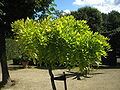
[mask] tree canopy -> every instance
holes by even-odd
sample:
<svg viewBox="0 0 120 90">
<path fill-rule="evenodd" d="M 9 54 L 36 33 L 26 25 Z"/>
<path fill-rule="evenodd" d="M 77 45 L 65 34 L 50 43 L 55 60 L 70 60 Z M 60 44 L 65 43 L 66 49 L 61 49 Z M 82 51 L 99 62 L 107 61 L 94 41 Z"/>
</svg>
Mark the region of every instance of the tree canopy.
<svg viewBox="0 0 120 90">
<path fill-rule="evenodd" d="M 108 39 L 103 36 L 98 34 L 97 32 L 95 33 L 94 33 L 88 29 L 91 29 L 86 25 L 86 21 L 82 20 L 79 21 L 78 19 L 77 22 L 73 16 L 66 16 L 53 20 L 49 17 L 39 21 L 35 21 L 28 18 L 26 21 L 23 19 L 16 21 L 12 24 L 12 29 L 16 36 L 15 35 L 16 40 L 20 45 L 21 48 L 23 52 L 28 53 L 26 54 L 32 57 L 30 58 L 35 58 L 41 63 L 45 63 L 46 67 L 48 67 L 51 78 L 52 85 L 54 89 L 52 90 L 56 90 L 55 87 L 55 85 L 53 85 L 54 81 L 52 73 L 52 69 L 58 67 L 58 62 L 61 66 L 61 64 L 69 68 L 70 67 L 74 67 L 78 66 L 80 71 L 83 72 L 89 68 L 87 67 L 90 67 L 94 65 L 99 65 L 101 61 L 101 56 L 105 56 L 107 55 L 106 50 L 107 52 L 110 48 L 110 47 L 106 40 Z"/>
<path fill-rule="evenodd" d="M 87 23 L 91 29 L 92 31 L 97 32 L 95 31 L 102 32 L 103 32 L 102 27 L 102 16 L 100 11 L 95 8 L 91 7 L 82 7 L 84 8 L 80 8 L 76 11 L 72 11 L 71 14 L 72 15 L 77 19 L 75 20 L 86 20 L 87 22 Z"/>
<path fill-rule="evenodd" d="M 17 21 L 12 24 L 13 30 L 15 32 L 17 41 L 22 45 L 20 45 L 26 53 L 33 53 L 36 55 L 40 62 L 44 62 L 45 63 L 47 67 L 52 67 L 54 68 L 57 62 L 61 63 L 62 61 L 62 64 L 66 63 L 66 65 L 72 64 L 72 66 L 75 66 L 77 63 L 81 70 L 88 66 L 88 62 L 87 64 L 88 61 L 90 65 L 94 63 L 95 64 L 96 64 L 100 63 L 102 54 L 104 56 L 106 55 L 106 51 L 104 50 L 108 50 L 110 47 L 106 40 L 108 39 L 103 36 L 98 34 L 97 32 L 93 34 L 93 32 L 88 30 L 91 29 L 86 25 L 86 21 L 82 20 L 83 21 L 76 21 L 73 16 L 65 16 L 52 21 L 48 18 L 41 21 L 34 21 L 30 19 L 27 19 L 25 22 L 24 19 L 20 20 Z M 85 64 L 83 67 L 83 63 Z"/>
<path fill-rule="evenodd" d="M 103 22 L 104 22 L 103 26 L 106 30 L 105 35 L 110 38 L 110 43 L 113 49 L 119 49 L 119 45 L 120 47 L 119 43 L 120 37 L 119 39 L 120 33 L 120 13 L 117 11 L 111 11 L 110 13 L 106 14 L 102 14 L 103 18 Z"/>
</svg>

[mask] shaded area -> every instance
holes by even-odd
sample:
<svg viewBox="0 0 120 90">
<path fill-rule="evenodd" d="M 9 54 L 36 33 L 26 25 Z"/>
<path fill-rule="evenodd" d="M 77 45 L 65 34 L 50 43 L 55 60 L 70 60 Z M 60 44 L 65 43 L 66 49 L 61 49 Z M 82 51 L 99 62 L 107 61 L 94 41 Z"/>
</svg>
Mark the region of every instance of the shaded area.
<svg viewBox="0 0 120 90">
<path fill-rule="evenodd" d="M 37 66 L 34 68 L 41 69 L 47 69 L 48 71 L 48 67 L 37 67 Z M 55 69 L 67 69 L 64 67 L 58 67 Z M 53 70 L 54 70 L 54 69 L 53 68 Z"/>
<path fill-rule="evenodd" d="M 3 84 L 1 80 L 0 85 L 0 89 L 3 88 Z"/>
<path fill-rule="evenodd" d="M 15 70 L 24 69 L 24 67 L 8 67 L 9 70 Z"/>
<path fill-rule="evenodd" d="M 120 66 L 116 65 L 118 66 L 114 66 L 104 65 L 106 66 L 101 66 L 98 68 L 96 69 L 120 69 Z"/>
<path fill-rule="evenodd" d="M 92 67 L 95 69 L 120 69 L 120 64 L 115 65 L 117 66 L 104 65 L 100 65 L 99 67 L 95 66 Z"/>
<path fill-rule="evenodd" d="M 82 73 L 69 71 L 65 71 L 68 72 L 64 75 L 66 75 L 66 78 L 71 78 L 72 76 L 73 79 L 82 80 L 81 77 L 88 78 L 92 78 L 94 76 L 88 76 L 91 75 L 103 74 L 105 73 L 96 73 L 94 72 L 93 74 L 93 72 L 86 75 Z M 63 77 L 63 74 L 57 74 L 55 78 L 59 78 Z"/>
<path fill-rule="evenodd" d="M 5 85 L 4 86 L 3 82 L 0 82 L 0 90 L 1 90 L 1 88 L 9 88 L 15 85 L 16 83 L 16 81 L 15 80 L 11 80 L 11 82 L 9 82 Z"/>
</svg>

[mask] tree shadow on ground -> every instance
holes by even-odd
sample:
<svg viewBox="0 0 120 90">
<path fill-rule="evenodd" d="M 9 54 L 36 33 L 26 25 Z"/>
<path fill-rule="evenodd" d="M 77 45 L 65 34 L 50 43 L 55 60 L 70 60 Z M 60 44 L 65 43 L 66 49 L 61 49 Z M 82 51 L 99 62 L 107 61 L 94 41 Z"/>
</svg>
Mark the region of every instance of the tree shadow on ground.
<svg viewBox="0 0 120 90">
<path fill-rule="evenodd" d="M 73 79 L 82 80 L 84 80 L 80 78 L 82 77 L 87 78 L 92 78 L 94 76 L 88 76 L 91 75 L 103 74 L 105 73 L 96 73 L 94 72 L 93 74 L 93 72 L 86 75 L 82 73 L 76 72 L 67 71 L 67 74 L 65 74 L 66 76 L 66 78 L 71 78 L 72 76 Z M 55 76 L 59 77 L 62 77 L 63 74 L 58 74 Z"/>
<path fill-rule="evenodd" d="M 115 66 L 106 65 L 102 65 L 98 67 L 93 67 L 96 69 L 120 69 L 120 63 L 116 63 L 118 64 Z"/>
<path fill-rule="evenodd" d="M 12 71 L 12 70 L 16 70 L 25 69 L 25 67 L 22 66 L 24 65 L 16 65 L 10 64 L 8 67 L 8 69 Z M 34 66 L 28 66 L 27 68 L 32 68 Z"/>
<path fill-rule="evenodd" d="M 1 88 L 5 87 L 4 86 L 1 80 L 0 84 L 0 90 L 1 90 Z"/>
<path fill-rule="evenodd" d="M 11 82 L 10 82 L 5 85 L 4 85 L 2 81 L 0 81 L 0 90 L 3 88 L 7 89 L 15 85 L 16 83 L 16 81 L 15 80 L 11 80 Z"/>
<path fill-rule="evenodd" d="M 8 67 L 8 69 L 12 71 L 12 70 L 16 70 L 25 69 L 23 67 Z"/>
<path fill-rule="evenodd" d="M 46 67 L 36 67 L 38 66 L 34 67 L 38 69 L 43 69 L 48 70 L 50 68 Z M 52 70 L 61 69 L 67 69 L 64 67 L 58 67 Z"/>
</svg>

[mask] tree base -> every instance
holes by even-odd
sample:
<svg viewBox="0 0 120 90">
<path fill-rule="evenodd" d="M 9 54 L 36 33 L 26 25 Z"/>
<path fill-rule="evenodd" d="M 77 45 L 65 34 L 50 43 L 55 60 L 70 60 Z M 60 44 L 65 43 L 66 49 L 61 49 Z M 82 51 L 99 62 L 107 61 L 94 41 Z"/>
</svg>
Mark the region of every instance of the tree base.
<svg viewBox="0 0 120 90">
<path fill-rule="evenodd" d="M 4 82 L 0 82 L 0 89 L 3 88 L 10 88 L 10 87 L 15 85 L 16 83 L 16 81 L 14 80 L 10 80 L 5 84 Z"/>
</svg>

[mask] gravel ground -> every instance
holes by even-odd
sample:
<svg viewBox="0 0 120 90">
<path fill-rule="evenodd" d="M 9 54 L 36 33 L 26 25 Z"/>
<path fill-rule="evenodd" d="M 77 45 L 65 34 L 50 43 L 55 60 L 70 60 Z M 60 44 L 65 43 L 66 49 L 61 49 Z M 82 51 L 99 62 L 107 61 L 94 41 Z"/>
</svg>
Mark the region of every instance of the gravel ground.
<svg viewBox="0 0 120 90">
<path fill-rule="evenodd" d="M 117 68 L 108 68 L 100 69 L 98 70 L 93 72 L 90 76 L 90 78 L 82 78 L 82 80 L 77 80 L 72 77 L 67 78 L 67 84 L 68 90 L 120 90 L 120 67 L 115 67 Z M 16 81 L 16 85 L 9 88 L 4 88 L 0 90 L 52 90 L 51 85 L 50 78 L 48 72 L 49 71 L 45 69 L 41 69 L 32 68 L 28 69 L 23 69 L 9 70 L 10 74 L 12 79 Z M 64 82 L 62 81 L 55 81 L 57 89 L 58 90 L 64 90 Z M 63 71 L 67 71 L 65 69 L 58 69 L 53 71 L 56 76 L 63 73 Z M 1 80 L 1 66 L 0 68 L 0 82 Z M 118 63 L 120 60 L 119 58 Z M 69 72 L 65 72 L 67 73 Z"/>
<path fill-rule="evenodd" d="M 94 72 L 93 75 L 90 75 L 91 78 L 82 78 L 82 80 L 79 80 L 73 79 L 74 77 L 67 78 L 67 82 L 68 90 L 120 90 L 120 68 L 116 69 L 101 69 Z M 52 90 L 49 76 L 48 71 L 44 69 L 38 69 L 32 68 L 34 69 L 22 69 L 10 71 L 11 78 L 15 80 L 16 80 L 16 85 L 11 87 L 12 88 L 6 89 L 8 88 L 4 89 L 1 90 Z M 57 90 L 64 90 L 64 86 L 62 85 L 64 85 L 63 81 L 55 81 L 56 83 Z M 63 69 L 59 70 L 60 69 L 53 71 L 55 75 L 62 74 L 63 71 L 67 71 Z"/>
</svg>

